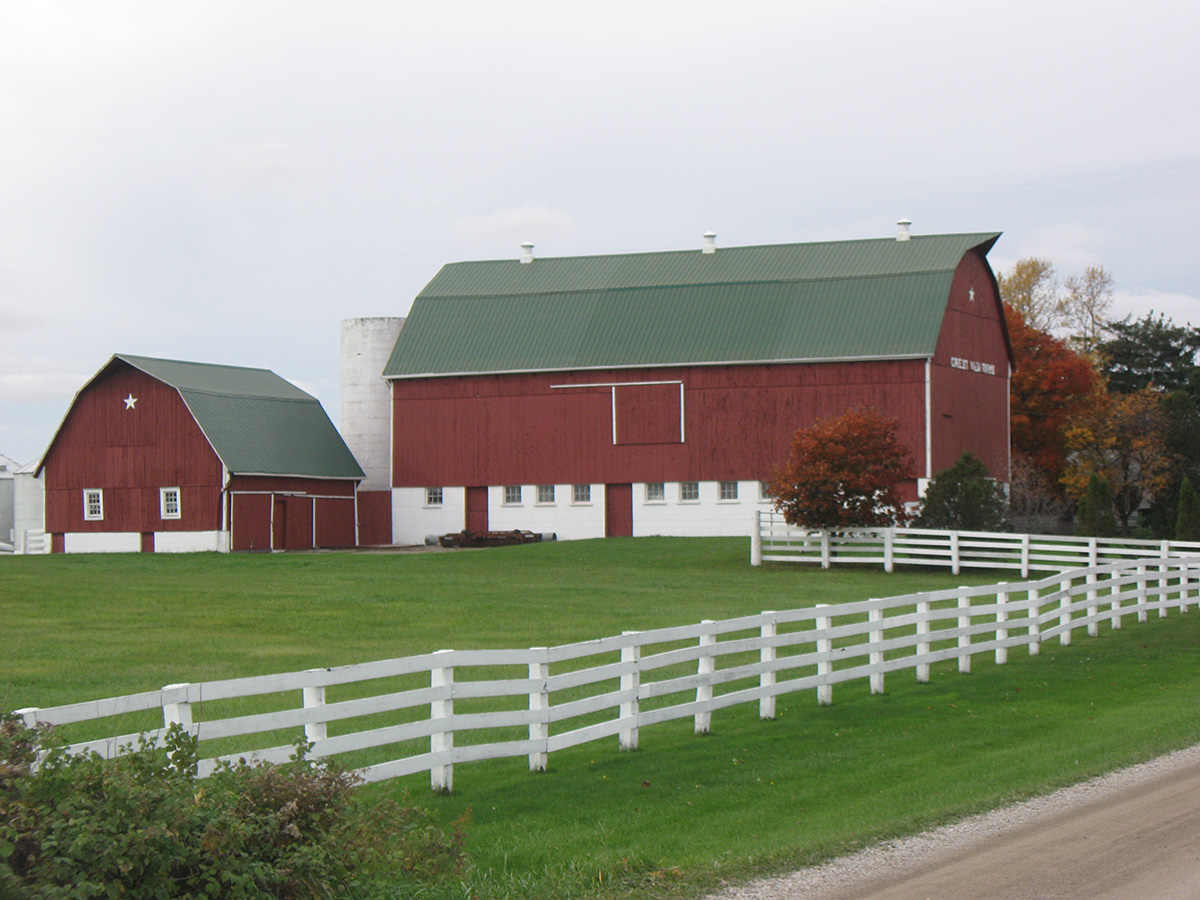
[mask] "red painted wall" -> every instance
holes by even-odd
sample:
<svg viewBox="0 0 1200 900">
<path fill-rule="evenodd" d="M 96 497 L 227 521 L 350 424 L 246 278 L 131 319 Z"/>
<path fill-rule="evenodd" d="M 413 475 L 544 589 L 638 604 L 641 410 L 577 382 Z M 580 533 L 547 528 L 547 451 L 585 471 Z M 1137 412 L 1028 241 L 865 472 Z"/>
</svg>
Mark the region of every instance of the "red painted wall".
<svg viewBox="0 0 1200 900">
<path fill-rule="evenodd" d="M 354 520 L 354 481 L 268 476 L 235 476 L 230 479 L 232 550 L 311 549 L 315 546 L 322 548 L 351 547 L 356 546 Z"/>
<path fill-rule="evenodd" d="M 1009 479 L 1008 376 L 1009 359 L 999 296 L 989 267 L 978 254 L 968 253 L 955 274 L 939 341 L 931 366 L 932 402 L 932 476 L 951 466 L 968 449 L 983 461 L 994 478 L 1004 481 Z"/>
<path fill-rule="evenodd" d="M 360 491 L 358 495 L 359 541 L 362 546 L 387 545 L 392 544 L 392 499 L 390 491 Z"/>
<path fill-rule="evenodd" d="M 44 462 L 46 493 L 46 530 L 52 533 L 97 532 L 211 531 L 220 528 L 221 465 L 176 390 L 117 360 L 84 389 L 70 409 Z M 160 518 L 160 487 L 180 487 L 182 517 L 177 520 Z M 103 489 L 104 519 L 100 522 L 83 520 L 83 489 Z M 123 399 L 131 396 L 138 401 L 128 410 Z"/>
<path fill-rule="evenodd" d="M 866 363 L 786 364 L 621 370 L 397 380 L 393 386 L 395 432 L 393 467 L 395 486 L 475 485 L 765 479 L 783 461 L 796 428 L 856 405 L 870 405 L 902 420 L 901 438 L 919 459 L 924 459 L 924 361 Z M 608 387 L 561 388 L 556 385 L 683 380 L 685 441 L 613 445 L 613 394 Z M 643 393 L 638 397 L 639 435 L 660 440 L 677 433 L 680 414 L 677 385 L 670 390 Z M 646 407 L 658 401 L 656 416 L 671 426 L 654 432 L 647 423 L 655 418 Z"/>
</svg>

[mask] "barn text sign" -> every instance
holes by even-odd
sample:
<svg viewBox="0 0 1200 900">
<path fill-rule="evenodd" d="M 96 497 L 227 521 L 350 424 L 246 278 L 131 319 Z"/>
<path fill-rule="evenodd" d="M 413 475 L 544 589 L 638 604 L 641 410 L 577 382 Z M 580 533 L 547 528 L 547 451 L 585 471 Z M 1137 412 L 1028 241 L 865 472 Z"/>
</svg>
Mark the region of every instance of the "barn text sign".
<svg viewBox="0 0 1200 900">
<path fill-rule="evenodd" d="M 996 375 L 996 370 L 993 364 L 956 357 L 950 357 L 950 366 L 953 368 L 972 371 L 992 375 Z"/>
</svg>

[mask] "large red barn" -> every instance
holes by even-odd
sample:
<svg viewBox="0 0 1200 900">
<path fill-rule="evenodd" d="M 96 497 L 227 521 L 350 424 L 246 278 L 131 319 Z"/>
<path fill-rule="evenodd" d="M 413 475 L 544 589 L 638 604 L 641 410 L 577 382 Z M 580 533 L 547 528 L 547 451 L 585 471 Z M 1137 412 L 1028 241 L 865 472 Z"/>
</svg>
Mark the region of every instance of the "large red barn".
<svg viewBox="0 0 1200 900">
<path fill-rule="evenodd" d="M 355 546 L 356 542 L 356 487 L 364 474 L 316 399 L 268 370 L 156 359 L 121 354 L 115 356 L 77 394 L 38 468 L 45 481 L 45 524 L 53 552 L 126 551 L 268 550 Z"/>
<path fill-rule="evenodd" d="M 996 282 L 986 258 L 997 233 L 910 236 L 904 223 L 899 238 L 717 249 L 711 235 L 702 250 L 585 257 L 470 262 L 445 265 L 414 302 L 383 375 L 392 382 L 392 532 L 398 544 L 458 528 L 551 530 L 566 538 L 631 534 L 745 534 L 754 510 L 770 506 L 761 485 L 784 459 L 795 429 L 854 407 L 873 407 L 898 420 L 900 440 L 911 450 L 920 476 L 902 488 L 914 500 L 926 481 L 970 449 L 1003 482 L 1009 475 L 1008 384 L 1012 359 Z"/>
</svg>

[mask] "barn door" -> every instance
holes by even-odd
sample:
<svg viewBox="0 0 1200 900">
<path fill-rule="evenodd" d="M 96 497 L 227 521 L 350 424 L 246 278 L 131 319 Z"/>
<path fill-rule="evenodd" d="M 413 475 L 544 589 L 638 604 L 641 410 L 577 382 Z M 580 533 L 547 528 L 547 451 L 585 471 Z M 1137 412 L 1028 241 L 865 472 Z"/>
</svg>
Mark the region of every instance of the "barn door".
<svg viewBox="0 0 1200 900">
<path fill-rule="evenodd" d="M 632 484 L 626 484 L 609 484 L 605 486 L 605 537 L 624 536 L 633 536 Z"/>
<path fill-rule="evenodd" d="M 465 526 L 466 530 L 483 532 L 488 530 L 488 487 L 466 487 L 466 519 Z"/>
</svg>

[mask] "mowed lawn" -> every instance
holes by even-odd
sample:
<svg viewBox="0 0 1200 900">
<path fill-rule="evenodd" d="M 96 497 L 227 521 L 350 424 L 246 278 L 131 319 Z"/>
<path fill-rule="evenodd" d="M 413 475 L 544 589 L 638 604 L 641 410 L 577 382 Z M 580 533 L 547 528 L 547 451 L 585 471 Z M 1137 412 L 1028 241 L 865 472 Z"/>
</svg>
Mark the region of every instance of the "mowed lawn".
<svg viewBox="0 0 1200 900">
<path fill-rule="evenodd" d="M 425 775 L 367 787 L 372 794 L 399 795 L 439 811 L 446 822 L 469 811 L 469 846 L 474 862 L 466 884 L 431 889 L 397 885 L 396 897 L 599 897 L 695 895 L 724 881 L 803 865 L 888 836 L 906 833 L 1200 741 L 1200 612 L 1101 630 L 1099 639 L 1078 632 L 1071 648 L 1048 642 L 1038 658 L 1016 649 L 1005 667 L 977 655 L 972 675 L 960 675 L 952 663 L 935 665 L 931 684 L 918 685 L 910 671 L 888 675 L 886 695 L 870 696 L 865 684 L 836 686 L 832 707 L 818 707 L 811 691 L 781 698 L 776 721 L 759 722 L 756 706 L 716 712 L 711 736 L 695 737 L 687 720 L 644 729 L 637 753 L 620 753 L 614 739 L 551 755 L 549 773 L 530 774 L 523 759 L 456 766 L 454 795 L 433 795 Z M 1004 575 L 910 570 L 887 575 L 874 568 L 749 567 L 746 539 L 614 539 L 449 553 L 7 558 L 0 560 L 0 707 L 45 706 L 194 681 L 351 663 L 450 648 L 542 646 L 707 619 L 995 581 Z"/>
</svg>

